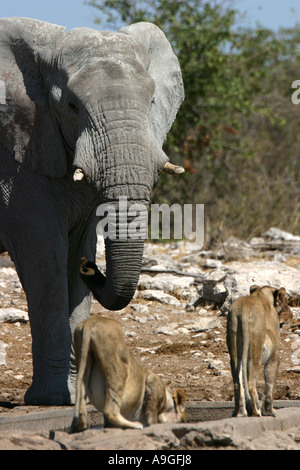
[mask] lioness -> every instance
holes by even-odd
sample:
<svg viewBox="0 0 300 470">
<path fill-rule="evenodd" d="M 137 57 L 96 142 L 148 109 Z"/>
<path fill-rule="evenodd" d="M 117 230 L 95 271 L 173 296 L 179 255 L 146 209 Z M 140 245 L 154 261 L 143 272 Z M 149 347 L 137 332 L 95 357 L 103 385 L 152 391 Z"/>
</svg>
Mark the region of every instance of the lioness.
<svg viewBox="0 0 300 470">
<path fill-rule="evenodd" d="M 237 299 L 232 305 L 228 314 L 227 325 L 227 345 L 229 352 L 231 369 L 234 386 L 235 407 L 232 416 L 255 416 L 268 415 L 276 416 L 273 407 L 273 396 L 279 362 L 279 343 L 280 339 L 279 316 L 281 312 L 285 307 L 287 302 L 285 288 L 280 288 L 279 290 L 266 286 L 262 287 L 252 286 L 250 290 L 250 295 Z M 256 379 L 261 363 L 264 367 L 265 387 L 261 411 L 256 388 Z"/>
<path fill-rule="evenodd" d="M 115 320 L 107 318 L 92 316 L 78 325 L 75 330 L 74 339 L 75 354 L 78 373 L 77 377 L 76 396 L 74 416 L 70 432 L 77 432 L 87 428 L 87 415 L 85 399 L 87 394 L 90 401 L 98 410 L 103 412 L 105 418 L 109 424 L 116 427 L 142 429 L 144 425 L 149 425 L 159 422 L 177 422 L 186 421 L 185 406 L 186 397 L 184 392 L 180 389 L 175 390 L 174 397 L 170 395 L 160 377 L 151 371 L 144 371 L 130 353 L 124 340 L 120 323 Z"/>
</svg>

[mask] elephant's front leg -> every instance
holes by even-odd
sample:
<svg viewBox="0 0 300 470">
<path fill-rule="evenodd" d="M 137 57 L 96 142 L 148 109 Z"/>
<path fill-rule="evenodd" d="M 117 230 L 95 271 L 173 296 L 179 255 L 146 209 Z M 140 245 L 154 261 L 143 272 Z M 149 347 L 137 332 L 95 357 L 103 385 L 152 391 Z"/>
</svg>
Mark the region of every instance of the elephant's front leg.
<svg viewBox="0 0 300 470">
<path fill-rule="evenodd" d="M 71 341 L 71 334 L 69 320 L 67 265 L 68 257 L 68 233 L 66 223 L 58 203 L 61 199 L 56 198 L 53 193 L 54 182 L 38 176 L 10 160 L 5 161 L 0 158 L 0 174 L 10 191 L 7 198 L 0 197 L 0 238 L 11 257 L 14 263 L 27 298 L 32 340 L 33 379 L 32 384 L 26 393 L 25 400 L 26 404 L 49 405 L 61 405 L 70 403 L 70 396 L 68 388 L 68 381 Z"/>
<path fill-rule="evenodd" d="M 29 265 L 30 261 L 22 259 L 22 280 L 27 297 L 32 339 L 33 382 L 25 395 L 25 403 L 33 405 L 64 405 L 70 403 L 70 393 L 68 387 L 69 368 L 71 344 L 72 339 L 69 322 L 67 271 L 67 254 L 57 248 L 52 250 L 46 255 L 40 257 L 37 265 Z"/>
<path fill-rule="evenodd" d="M 33 405 L 64 405 L 70 403 L 70 394 L 68 388 L 68 382 L 71 341 L 71 334 L 69 322 L 67 268 L 67 254 L 60 249 L 53 249 L 46 254 L 39 248 L 39 256 L 32 256 L 35 262 L 30 261 L 30 255 L 16 258 L 15 264 L 27 296 L 29 317 L 32 337 L 32 349 L 33 375 L 32 384 L 25 394 L 25 403 Z"/>
<path fill-rule="evenodd" d="M 70 403 L 70 394 L 68 388 L 68 380 L 71 344 L 71 333 L 69 319 L 67 268 L 68 250 L 68 236 L 64 231 L 62 225 L 57 225 L 53 213 L 49 218 L 45 217 L 42 224 L 40 218 L 31 217 L 17 218 L 13 221 L 7 220 L 15 229 L 6 236 L 6 246 L 17 270 L 27 298 L 32 340 L 33 381 L 25 396 L 25 404 L 40 405 L 64 405 Z M 48 216 L 51 211 L 48 206 Z"/>
</svg>

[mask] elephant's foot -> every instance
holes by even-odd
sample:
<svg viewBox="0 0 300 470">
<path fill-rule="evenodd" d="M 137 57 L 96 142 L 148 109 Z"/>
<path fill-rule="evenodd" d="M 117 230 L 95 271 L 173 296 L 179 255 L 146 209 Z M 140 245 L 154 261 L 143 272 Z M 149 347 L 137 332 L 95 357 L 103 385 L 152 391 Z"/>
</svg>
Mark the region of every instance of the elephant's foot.
<svg viewBox="0 0 300 470">
<path fill-rule="evenodd" d="M 55 382 L 48 384 L 50 383 L 37 384 L 33 383 L 26 392 L 24 398 L 26 405 L 50 405 L 54 406 L 71 405 L 71 395 L 67 385 L 65 381 L 63 383 L 59 383 Z"/>
</svg>

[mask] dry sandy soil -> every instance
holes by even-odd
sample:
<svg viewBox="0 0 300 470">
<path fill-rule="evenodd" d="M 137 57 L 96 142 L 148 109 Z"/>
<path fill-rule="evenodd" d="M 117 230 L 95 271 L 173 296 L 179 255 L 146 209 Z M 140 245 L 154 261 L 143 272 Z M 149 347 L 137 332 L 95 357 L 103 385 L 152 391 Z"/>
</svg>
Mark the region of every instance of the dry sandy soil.
<svg viewBox="0 0 300 470">
<path fill-rule="evenodd" d="M 120 313 L 104 311 L 100 305 L 93 300 L 92 314 L 108 316 L 119 320 L 122 324 L 124 333 L 132 353 L 144 368 L 149 368 L 159 374 L 170 388 L 181 387 L 185 389 L 189 401 L 205 400 L 216 401 L 233 401 L 233 389 L 229 366 L 229 357 L 225 341 L 226 319 L 218 310 L 207 309 L 207 314 L 219 320 L 220 326 L 205 332 L 178 333 L 172 336 L 153 332 L 159 327 L 175 323 L 182 327 L 193 322 L 199 314 L 197 310 L 189 312 L 183 308 L 177 308 L 154 301 L 136 300 Z M 5 365 L 0 365 L 0 412 L 7 411 L 17 405 L 23 405 L 23 394 L 31 383 L 32 372 L 30 324 L 20 323 L 0 323 L 0 340 L 7 344 Z M 291 343 L 288 336 L 294 331 L 291 326 L 283 325 L 281 336 L 281 361 L 277 383 L 275 400 L 300 400 L 300 377 L 291 361 Z M 6 290 L 1 287 L 0 307 L 11 307 L 27 310 L 26 298 L 22 289 L 18 284 L 8 284 Z M 133 308 L 136 303 L 148 306 L 147 317 Z M 258 385 L 259 394 L 263 388 L 263 374 L 261 374 Z M 9 258 L 6 265 L 11 266 Z"/>
</svg>

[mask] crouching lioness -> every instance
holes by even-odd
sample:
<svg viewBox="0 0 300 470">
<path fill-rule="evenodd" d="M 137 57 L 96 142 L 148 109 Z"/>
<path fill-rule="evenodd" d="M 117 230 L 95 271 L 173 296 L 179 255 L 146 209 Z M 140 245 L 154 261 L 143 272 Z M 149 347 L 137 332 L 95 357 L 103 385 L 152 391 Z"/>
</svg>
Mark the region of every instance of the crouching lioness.
<svg viewBox="0 0 300 470">
<path fill-rule="evenodd" d="M 102 412 L 109 424 L 116 427 L 142 429 L 144 425 L 149 425 L 159 422 L 177 422 L 186 421 L 185 406 L 185 393 L 180 389 L 175 390 L 174 397 L 170 395 L 160 377 L 151 371 L 144 371 L 130 353 L 124 341 L 120 323 L 112 319 L 93 316 L 79 324 L 75 331 L 74 344 L 77 368 L 77 380 L 74 416 L 70 432 L 81 431 L 87 427 L 86 395 L 95 408 Z"/>
<path fill-rule="evenodd" d="M 254 416 L 269 415 L 276 416 L 273 407 L 273 398 L 279 361 L 279 347 L 280 337 L 279 316 L 283 308 L 287 305 L 286 292 L 284 288 L 278 290 L 267 286 L 261 288 L 253 285 L 250 289 L 250 295 L 237 299 L 232 305 L 228 314 L 227 325 L 227 345 L 230 356 L 230 362 L 234 388 L 235 405 L 233 416 Z M 260 410 L 258 397 L 256 389 L 256 379 L 262 363 L 264 367 L 265 388 L 262 403 L 262 409 Z"/>
</svg>

